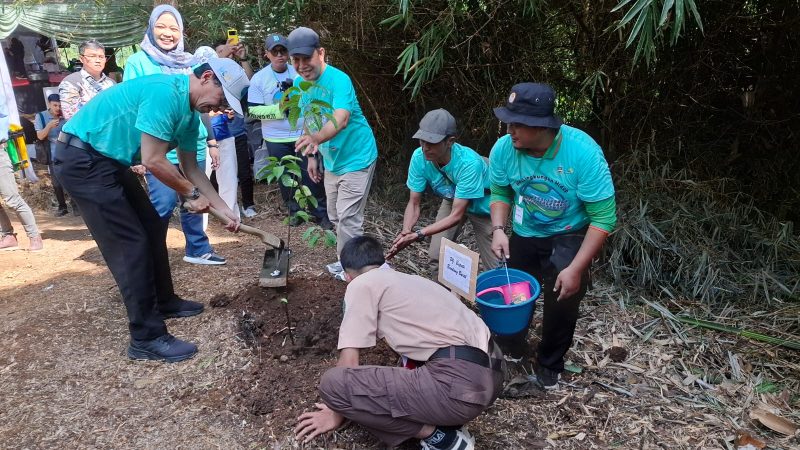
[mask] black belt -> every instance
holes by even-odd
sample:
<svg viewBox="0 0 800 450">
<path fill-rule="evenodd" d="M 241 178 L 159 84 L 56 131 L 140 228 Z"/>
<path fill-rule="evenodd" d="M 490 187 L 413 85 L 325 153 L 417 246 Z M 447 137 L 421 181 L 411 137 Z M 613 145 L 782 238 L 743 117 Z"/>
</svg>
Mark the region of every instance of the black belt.
<svg viewBox="0 0 800 450">
<path fill-rule="evenodd" d="M 92 146 L 73 135 L 64 132 L 60 132 L 57 141 L 65 144 L 66 145 L 76 147 L 85 150 L 93 150 Z"/>
<path fill-rule="evenodd" d="M 458 359 L 474 363 L 487 368 L 491 368 L 498 371 L 502 371 L 502 360 L 498 359 L 492 358 L 483 351 L 477 348 L 469 346 L 460 345 L 441 348 L 435 351 L 430 357 L 428 361 L 436 359 Z M 490 341 L 489 345 L 490 351 L 494 343 Z"/>
</svg>

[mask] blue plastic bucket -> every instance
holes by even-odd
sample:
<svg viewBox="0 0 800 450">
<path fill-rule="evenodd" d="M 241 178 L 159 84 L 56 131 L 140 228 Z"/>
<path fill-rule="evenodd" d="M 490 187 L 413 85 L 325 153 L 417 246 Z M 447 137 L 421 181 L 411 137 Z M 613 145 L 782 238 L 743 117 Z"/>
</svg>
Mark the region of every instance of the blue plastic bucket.
<svg viewBox="0 0 800 450">
<path fill-rule="evenodd" d="M 481 317 L 492 332 L 498 335 L 512 335 L 523 331 L 527 326 L 534 311 L 536 300 L 539 296 L 541 291 L 540 283 L 533 276 L 520 270 L 508 269 L 508 276 L 505 268 L 498 268 L 478 274 L 476 285 L 476 293 L 491 287 L 497 287 L 512 283 L 526 281 L 530 283 L 531 289 L 531 297 L 524 302 L 506 305 L 502 294 L 495 292 L 490 292 L 476 299 Z"/>
</svg>

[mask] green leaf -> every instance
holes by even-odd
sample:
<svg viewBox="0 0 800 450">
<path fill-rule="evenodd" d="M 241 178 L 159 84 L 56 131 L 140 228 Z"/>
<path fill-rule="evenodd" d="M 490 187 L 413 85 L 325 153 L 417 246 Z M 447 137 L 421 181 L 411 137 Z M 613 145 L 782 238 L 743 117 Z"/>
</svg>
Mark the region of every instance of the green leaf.
<svg viewBox="0 0 800 450">
<path fill-rule="evenodd" d="M 297 186 L 297 181 L 289 175 L 285 174 L 280 177 L 281 183 L 283 186 L 293 188 Z"/>
<path fill-rule="evenodd" d="M 311 100 L 309 104 L 312 105 L 318 106 L 318 107 L 327 109 L 332 111 L 333 109 L 332 105 L 329 103 L 321 100 L 315 99 Z"/>
<path fill-rule="evenodd" d="M 280 178 L 283 174 L 285 170 L 285 168 L 281 165 L 277 165 L 272 168 L 272 175 L 275 179 Z"/>
<path fill-rule="evenodd" d="M 299 88 L 303 91 L 307 91 L 313 86 L 313 82 L 307 81 L 304 80 L 299 83 Z"/>
<path fill-rule="evenodd" d="M 324 246 L 327 247 L 332 247 L 336 246 L 337 242 L 336 234 L 329 230 L 325 230 L 324 235 L 325 236 L 324 241 Z"/>
<path fill-rule="evenodd" d="M 306 198 L 311 205 L 312 207 L 316 209 L 318 206 L 318 200 L 313 196 L 308 196 L 310 197 L 306 197 Z"/>
<path fill-rule="evenodd" d="M 648 17 L 647 12 L 642 12 L 639 16 L 633 28 L 632 29 L 628 39 L 626 43 L 626 47 L 629 47 L 634 41 L 638 37 L 641 41 L 642 37 L 639 32 L 646 21 Z"/>
<path fill-rule="evenodd" d="M 301 113 L 300 109 L 296 107 L 293 107 L 289 109 L 289 113 L 288 120 L 290 125 L 293 130 L 297 130 L 297 123 L 299 119 Z"/>
<path fill-rule="evenodd" d="M 309 222 L 311 219 L 311 215 L 304 211 L 299 211 L 295 213 L 295 216 L 301 219 L 305 222 Z"/>
<path fill-rule="evenodd" d="M 773 393 L 777 392 L 781 390 L 779 386 L 769 381 L 764 381 L 755 386 L 755 391 L 759 393 Z"/>
<path fill-rule="evenodd" d="M 299 168 L 287 166 L 287 172 L 288 172 L 293 175 L 296 179 L 300 179 L 302 176 L 301 170 Z"/>
<path fill-rule="evenodd" d="M 696 23 L 702 33 L 704 33 L 703 25 L 702 24 L 702 20 L 695 2 L 695 0 L 685 0 L 689 6 Z"/>
<path fill-rule="evenodd" d="M 653 0 L 638 0 L 636 4 L 626 13 L 620 21 L 620 27 L 627 25 L 633 18 L 638 16 L 643 9 L 651 4 Z"/>
<path fill-rule="evenodd" d="M 307 244 L 310 248 L 314 248 L 317 244 L 319 241 L 321 237 L 319 233 L 315 232 L 308 240 Z M 311 228 L 316 231 L 318 231 L 314 228 Z"/>
<path fill-rule="evenodd" d="M 666 0 L 662 8 L 662 11 L 661 16 L 659 22 L 659 27 L 662 27 L 666 22 L 669 16 L 669 12 L 673 5 L 675 0 Z"/>
<path fill-rule="evenodd" d="M 304 196 L 312 196 L 312 194 L 310 189 L 308 186 L 302 185 L 300 188 Z"/>
<path fill-rule="evenodd" d="M 308 241 L 313 233 L 315 232 L 315 227 L 310 227 L 305 230 L 301 237 L 301 240 L 306 241 Z"/>
<path fill-rule="evenodd" d="M 611 10 L 612 14 L 614 12 L 616 12 L 632 1 L 633 0 L 623 0 L 616 6 Z"/>
</svg>

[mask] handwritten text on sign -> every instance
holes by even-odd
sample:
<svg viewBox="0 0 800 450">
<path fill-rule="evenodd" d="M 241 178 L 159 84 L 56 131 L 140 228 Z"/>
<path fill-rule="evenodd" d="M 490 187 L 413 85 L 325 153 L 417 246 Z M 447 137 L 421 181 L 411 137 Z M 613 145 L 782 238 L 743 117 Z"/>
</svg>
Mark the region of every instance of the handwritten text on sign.
<svg viewBox="0 0 800 450">
<path fill-rule="evenodd" d="M 472 261 L 469 256 L 459 253 L 452 248 L 448 247 L 445 250 L 445 265 L 443 273 L 443 278 L 460 290 L 466 293 L 470 292 L 471 277 L 472 271 Z"/>
</svg>

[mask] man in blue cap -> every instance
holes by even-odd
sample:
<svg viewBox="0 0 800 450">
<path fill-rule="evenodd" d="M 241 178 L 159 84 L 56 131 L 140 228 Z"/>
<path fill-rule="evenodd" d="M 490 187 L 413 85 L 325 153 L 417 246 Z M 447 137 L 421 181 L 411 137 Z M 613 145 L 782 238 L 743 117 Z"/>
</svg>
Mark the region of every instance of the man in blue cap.
<svg viewBox="0 0 800 450">
<path fill-rule="evenodd" d="M 212 206 L 228 218 L 226 229 L 236 231 L 239 225 L 238 217 L 217 194 L 203 171 L 198 167 L 196 156 L 201 114 L 228 106 L 242 113 L 241 101 L 249 84 L 243 69 L 230 59 L 215 58 L 195 68 L 192 75 L 153 75 L 134 79 L 102 91 L 70 119 L 59 136 L 55 162 L 56 175 L 81 209 L 85 222 L 121 292 L 127 312 L 131 337 L 127 352 L 130 359 L 148 359 L 175 362 L 190 358 L 198 351 L 195 345 L 176 338 L 167 332 L 164 318 L 193 316 L 203 311 L 203 304 L 182 299 L 174 293 L 166 244 L 166 228 L 130 166 L 140 162 L 157 178 L 179 194 L 192 211 L 203 212 Z M 177 148 L 181 171 L 169 162 L 165 155 L 172 148 Z"/>
<path fill-rule="evenodd" d="M 554 114 L 555 94 L 550 85 L 535 83 L 522 83 L 514 86 L 504 107 L 494 108 L 495 116 L 507 125 L 508 134 L 498 139 L 490 154 L 491 210 L 493 240 L 491 246 L 498 257 L 508 257 L 508 266 L 530 273 L 541 282 L 544 296 L 542 335 L 537 354 L 536 383 L 544 389 L 557 389 L 559 375 L 564 370 L 564 356 L 571 345 L 578 316 L 580 302 L 586 291 L 592 259 L 597 255 L 616 223 L 615 193 L 608 164 L 599 145 L 584 132 L 566 125 Z M 520 333 L 510 337 L 498 337 L 498 342 L 513 359 L 522 358 L 526 353 L 528 327 Z M 505 226 L 512 212 L 512 234 L 510 240 L 505 233 Z"/>
<path fill-rule="evenodd" d="M 306 122 L 306 132 L 295 142 L 295 147 L 305 155 L 322 154 L 325 173 L 324 184 L 327 200 L 327 211 L 329 219 L 337 229 L 337 256 L 349 239 L 363 234 L 364 210 L 374 174 L 377 157 L 377 146 L 372 130 L 361 110 L 351 78 L 340 70 L 325 63 L 326 51 L 320 44 L 319 35 L 308 27 L 298 27 L 288 35 L 288 49 L 295 68 L 303 81 L 315 83 L 301 101 L 301 107 L 316 99 L 331 104 L 333 110 L 325 112 L 332 114 L 336 121 L 325 121 L 322 127 L 316 130 Z M 309 158 L 308 171 L 312 179 L 318 182 L 324 180 L 316 158 Z M 339 261 L 328 265 L 327 269 L 343 282 L 345 276 Z"/>
</svg>

